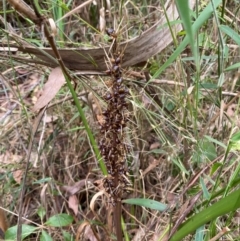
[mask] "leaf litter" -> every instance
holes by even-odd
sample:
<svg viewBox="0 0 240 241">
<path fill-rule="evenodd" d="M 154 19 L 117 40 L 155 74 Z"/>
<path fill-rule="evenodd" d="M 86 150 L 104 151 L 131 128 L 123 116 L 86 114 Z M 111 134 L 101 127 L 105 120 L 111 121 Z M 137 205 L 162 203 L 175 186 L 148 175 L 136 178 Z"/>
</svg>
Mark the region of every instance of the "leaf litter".
<svg viewBox="0 0 240 241">
<path fill-rule="evenodd" d="M 33 111 L 38 111 L 47 105 L 56 95 L 61 88 L 65 83 L 65 78 L 60 67 L 57 67 L 53 69 L 52 70 L 45 85 L 44 86 L 40 97 L 35 104 L 33 108 Z"/>
</svg>

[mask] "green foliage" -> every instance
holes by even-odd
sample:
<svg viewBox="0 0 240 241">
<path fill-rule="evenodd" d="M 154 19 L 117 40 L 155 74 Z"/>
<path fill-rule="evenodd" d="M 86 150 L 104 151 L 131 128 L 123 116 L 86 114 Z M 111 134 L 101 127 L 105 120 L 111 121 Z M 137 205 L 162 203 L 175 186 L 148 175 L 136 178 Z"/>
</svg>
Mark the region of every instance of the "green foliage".
<svg viewBox="0 0 240 241">
<path fill-rule="evenodd" d="M 44 230 L 43 229 L 40 237 L 40 241 L 53 241 L 53 240 L 49 234 Z"/>
<path fill-rule="evenodd" d="M 224 33 L 226 34 L 240 46 L 240 37 L 238 33 L 233 30 L 233 29 L 228 26 L 222 25 L 220 25 L 220 30 Z"/>
<path fill-rule="evenodd" d="M 209 193 L 207 188 L 202 177 L 200 177 L 200 181 L 201 187 L 203 191 L 203 195 L 204 199 L 205 199 L 209 200 L 211 196 L 210 197 L 210 193 Z"/>
<path fill-rule="evenodd" d="M 240 150 L 240 132 L 235 133 L 232 137 L 231 136 L 229 147 L 231 148 L 229 149 L 236 150 Z"/>
<path fill-rule="evenodd" d="M 36 232 L 38 228 L 34 226 L 30 225 L 23 224 L 22 227 L 22 240 L 23 240 L 30 235 L 35 232 Z M 10 228 L 6 231 L 5 236 L 5 238 L 8 240 L 16 240 L 17 236 L 17 226 L 14 226 Z"/>
<path fill-rule="evenodd" d="M 74 239 L 73 235 L 70 234 L 70 233 L 63 230 L 62 233 L 63 233 L 64 241 L 74 241 Z"/>
<path fill-rule="evenodd" d="M 70 225 L 73 221 L 73 217 L 67 214 L 58 214 L 56 215 L 51 217 L 47 220 L 45 224 L 46 226 L 55 227 L 61 227 Z"/>
<path fill-rule="evenodd" d="M 199 66 L 197 56 L 197 49 L 195 46 L 195 41 L 193 32 L 192 27 L 192 25 L 190 17 L 190 11 L 188 3 L 188 1 L 176 1 L 176 4 L 178 8 L 179 13 L 185 29 L 186 33 L 187 33 L 186 36 L 189 40 L 189 42 L 191 46 L 192 52 L 194 56 L 195 61 L 195 65 L 198 66 Z"/>
<path fill-rule="evenodd" d="M 193 156 L 193 161 L 200 163 L 205 163 L 206 161 L 210 161 L 214 160 L 217 156 L 217 153 L 214 144 L 209 141 L 208 139 L 204 138 L 201 140 L 200 140 L 196 150 Z"/>
<path fill-rule="evenodd" d="M 41 222 L 43 220 L 46 214 L 46 211 L 45 210 L 42 206 L 38 208 L 37 212 L 38 216 L 41 218 Z"/>
<path fill-rule="evenodd" d="M 231 65 L 224 70 L 226 71 L 231 71 L 239 68 L 240 67 L 240 63 L 236 63 L 232 65 Z"/>
<path fill-rule="evenodd" d="M 189 218 L 186 222 L 184 222 L 176 233 L 171 237 L 169 241 L 181 241 L 184 237 L 193 232 L 198 228 L 222 215 L 227 214 L 230 212 L 235 211 L 239 208 L 240 208 L 240 189 L 238 190 L 233 192 L 226 197 L 225 197 L 208 207 L 207 207 L 198 213 Z"/>
<path fill-rule="evenodd" d="M 204 234 L 205 226 L 201 226 L 201 227 L 197 229 L 195 237 L 195 241 L 203 241 L 204 239 Z"/>
<path fill-rule="evenodd" d="M 165 211 L 167 209 L 167 205 L 154 200 L 148 199 L 135 198 L 133 199 L 128 199 L 121 201 L 124 203 L 125 203 L 133 205 L 137 205 L 152 209 L 160 211 Z"/>
<path fill-rule="evenodd" d="M 70 225 L 73 221 L 73 217 L 67 214 L 58 214 L 51 217 L 46 221 L 45 225 L 51 227 L 62 227 Z M 26 239 L 25 238 L 39 230 L 39 228 L 31 225 L 22 224 L 22 240 Z M 5 235 L 6 239 L 11 240 L 16 240 L 17 236 L 17 226 L 10 227 L 7 231 Z M 49 241 L 53 240 L 49 234 L 44 230 L 43 229 L 40 236 L 40 240 L 43 241 Z M 71 236 L 68 235 L 68 233 L 65 233 L 65 240 L 71 240 Z M 44 215 L 46 214 L 41 212 L 43 211 L 39 211 L 39 216 L 40 214 L 42 219 Z"/>
<path fill-rule="evenodd" d="M 197 32 L 202 25 L 207 21 L 215 9 L 213 9 L 213 5 L 215 8 L 223 1 L 219 0 L 214 0 L 214 5 L 210 2 L 204 9 L 200 14 L 193 24 L 192 23 L 193 34 L 197 33 Z M 190 40 L 189 40 L 188 36 L 186 36 L 174 52 L 162 66 L 156 72 L 152 78 L 153 79 L 165 70 L 180 54 L 189 43 Z"/>
</svg>

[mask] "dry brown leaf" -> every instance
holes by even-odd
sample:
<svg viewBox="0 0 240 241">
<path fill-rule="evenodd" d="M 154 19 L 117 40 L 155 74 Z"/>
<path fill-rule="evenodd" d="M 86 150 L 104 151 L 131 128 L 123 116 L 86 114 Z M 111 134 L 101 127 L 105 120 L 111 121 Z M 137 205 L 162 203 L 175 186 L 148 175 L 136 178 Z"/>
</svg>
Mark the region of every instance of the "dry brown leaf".
<svg viewBox="0 0 240 241">
<path fill-rule="evenodd" d="M 23 171 L 21 170 L 17 170 L 13 172 L 13 177 L 16 182 L 16 183 L 21 184 L 21 182 L 23 175 Z"/>
<path fill-rule="evenodd" d="M 150 150 L 153 150 L 159 148 L 161 146 L 160 142 L 154 142 L 154 143 L 150 145 Z"/>
<path fill-rule="evenodd" d="M 228 107 L 226 112 L 229 117 L 234 117 L 236 115 L 237 105 L 238 104 L 232 104 L 229 106 Z"/>
<path fill-rule="evenodd" d="M 187 90 L 187 94 L 190 95 L 194 89 L 196 87 L 194 86 L 190 86 Z"/>
<path fill-rule="evenodd" d="M 103 125 L 105 121 L 104 118 L 104 116 L 102 115 L 96 115 L 98 123 L 101 125 Z"/>
<path fill-rule="evenodd" d="M 152 237 L 149 241 L 156 241 L 160 240 L 163 241 L 167 241 L 168 239 L 168 234 L 166 234 L 165 230 L 162 230 L 162 232 L 154 232 L 153 236 Z M 160 238 L 161 236 L 161 240 Z"/>
<path fill-rule="evenodd" d="M 47 204 L 47 202 L 46 204 L 47 200 L 46 196 L 47 194 L 47 189 L 49 184 L 47 182 L 42 188 L 40 193 L 40 197 L 41 203 L 45 208 Z"/>
<path fill-rule="evenodd" d="M 93 213 L 95 213 L 94 208 L 95 203 L 98 197 L 101 196 L 106 193 L 105 190 L 100 190 L 102 191 L 97 192 L 93 197 L 91 200 L 90 205 L 90 209 L 91 209 Z"/>
<path fill-rule="evenodd" d="M 90 225 L 88 225 L 85 230 L 84 237 L 86 240 L 93 241 L 98 241 L 98 240 L 95 236 L 92 230 Z"/>
<path fill-rule="evenodd" d="M 144 176 L 158 165 L 160 164 L 162 160 L 161 161 L 161 157 L 159 160 L 155 159 L 152 161 L 150 163 L 147 168 L 143 171 L 143 176 Z"/>
<path fill-rule="evenodd" d="M 146 230 L 143 228 L 139 228 L 141 229 L 136 230 L 135 235 L 132 240 L 133 241 L 138 241 L 143 239 L 146 234 Z"/>
<path fill-rule="evenodd" d="M 77 217 L 78 212 L 78 208 L 79 202 L 76 196 L 77 195 L 73 195 L 69 197 L 68 204 L 69 208 L 73 210 L 74 213 Z"/>
<path fill-rule="evenodd" d="M 76 235 L 76 239 L 74 240 L 78 241 L 82 240 L 82 237 L 84 233 L 85 228 L 89 225 L 89 222 L 85 221 L 82 223 L 80 223 L 82 224 L 78 227 Z"/>
<path fill-rule="evenodd" d="M 16 155 L 11 152 L 6 151 L 4 154 L 0 155 L 0 159 L 1 167 L 3 167 L 3 165 L 14 164 L 19 163 L 23 158 L 22 156 L 18 155 Z"/>
<path fill-rule="evenodd" d="M 86 184 L 86 179 L 83 179 L 75 183 L 71 186 L 66 186 L 66 185 L 61 188 L 68 193 L 68 194 L 73 195 L 83 189 L 87 183 Z M 87 180 L 90 181 L 92 180 Z"/>
<path fill-rule="evenodd" d="M 33 108 L 33 111 L 37 111 L 44 107 L 53 99 L 65 82 L 65 78 L 60 67 L 56 67 L 58 68 L 54 68 L 50 74 L 48 80 L 44 86 L 43 89 L 41 97 L 39 98 Z"/>
</svg>

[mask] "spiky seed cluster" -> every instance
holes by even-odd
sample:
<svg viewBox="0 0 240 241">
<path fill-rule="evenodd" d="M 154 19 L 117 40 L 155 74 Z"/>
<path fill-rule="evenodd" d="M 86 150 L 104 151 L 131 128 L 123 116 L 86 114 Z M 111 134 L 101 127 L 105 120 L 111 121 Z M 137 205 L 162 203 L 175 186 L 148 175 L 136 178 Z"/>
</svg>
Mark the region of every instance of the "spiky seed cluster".
<svg viewBox="0 0 240 241">
<path fill-rule="evenodd" d="M 128 151 L 128 147 L 124 143 L 124 129 L 126 126 L 127 121 L 126 112 L 128 106 L 126 102 L 125 98 L 129 93 L 128 89 L 122 85 L 123 80 L 122 77 L 122 72 L 120 68 L 121 57 L 120 54 L 115 54 L 115 55 L 110 68 L 107 73 L 112 76 L 112 86 L 110 90 L 104 97 L 107 103 L 107 109 L 103 112 L 104 120 L 103 124 L 101 126 L 102 139 L 100 141 L 99 146 L 101 153 L 106 165 L 108 172 L 108 176 L 104 180 L 104 186 L 105 190 L 109 193 L 111 200 L 110 200 L 113 205 L 115 205 L 117 201 L 121 201 L 122 194 L 127 185 L 129 185 L 129 182 L 127 178 L 126 159 L 126 155 Z M 115 36 L 115 31 L 110 28 L 107 32 L 112 38 L 113 36 L 113 41 L 116 41 Z"/>
</svg>

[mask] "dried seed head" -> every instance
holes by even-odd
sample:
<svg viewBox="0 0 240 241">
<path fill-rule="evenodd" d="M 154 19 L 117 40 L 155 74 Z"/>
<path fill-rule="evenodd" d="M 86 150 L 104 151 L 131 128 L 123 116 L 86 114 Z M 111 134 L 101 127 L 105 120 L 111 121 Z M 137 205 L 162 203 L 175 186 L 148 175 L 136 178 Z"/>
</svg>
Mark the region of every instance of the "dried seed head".
<svg viewBox="0 0 240 241">
<path fill-rule="evenodd" d="M 121 197 L 123 192 L 129 184 L 129 180 L 125 178 L 127 173 L 126 164 L 126 159 L 128 148 L 124 142 L 124 129 L 128 120 L 126 110 L 128 106 L 126 102 L 126 97 L 129 93 L 128 89 L 122 86 L 123 82 L 122 73 L 120 66 L 121 60 L 122 62 L 122 57 L 120 53 L 112 53 L 115 59 L 110 59 L 111 63 L 111 68 L 105 72 L 112 76 L 111 85 L 110 91 L 106 94 L 105 94 L 104 98 L 107 102 L 107 108 L 102 114 L 104 120 L 100 129 L 103 136 L 101 141 L 99 143 L 99 147 L 103 158 L 107 167 L 108 175 L 104 180 L 104 186 L 106 191 L 110 197 L 110 202 L 114 205 L 119 201 L 121 201 Z M 117 36 L 114 30 L 110 28 L 111 29 L 107 29 L 107 34 L 113 38 Z M 114 41 L 115 48 L 116 46 L 116 38 Z"/>
</svg>

